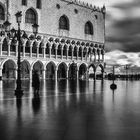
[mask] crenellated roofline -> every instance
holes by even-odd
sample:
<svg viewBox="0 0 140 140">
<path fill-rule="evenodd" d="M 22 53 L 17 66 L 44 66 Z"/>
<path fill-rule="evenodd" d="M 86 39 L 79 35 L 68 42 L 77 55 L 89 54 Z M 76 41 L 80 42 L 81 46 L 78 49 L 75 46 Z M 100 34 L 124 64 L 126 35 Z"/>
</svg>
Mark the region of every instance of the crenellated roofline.
<svg viewBox="0 0 140 140">
<path fill-rule="evenodd" d="M 106 8 L 104 4 L 103 7 L 100 8 L 99 6 L 96 6 L 86 2 L 84 2 L 80 0 L 59 0 L 65 2 L 69 3 L 68 4 L 68 5 L 73 4 L 86 8 L 90 9 L 94 12 L 95 11 L 100 12 L 104 14 L 106 13 Z"/>
</svg>

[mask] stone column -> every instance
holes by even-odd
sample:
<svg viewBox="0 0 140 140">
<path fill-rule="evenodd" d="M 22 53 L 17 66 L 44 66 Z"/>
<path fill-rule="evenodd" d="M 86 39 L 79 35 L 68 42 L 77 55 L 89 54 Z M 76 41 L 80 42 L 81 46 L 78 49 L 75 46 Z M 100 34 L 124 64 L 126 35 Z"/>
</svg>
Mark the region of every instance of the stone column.
<svg viewBox="0 0 140 140">
<path fill-rule="evenodd" d="M 77 81 L 79 78 L 79 70 L 77 68 Z"/>
<path fill-rule="evenodd" d="M 51 60 L 51 54 L 52 44 L 49 48 L 49 57 Z"/>
<path fill-rule="evenodd" d="M 57 74 L 57 67 L 55 70 L 55 80 L 57 80 L 58 79 Z"/>
<path fill-rule="evenodd" d="M 61 59 L 63 59 L 63 50 L 64 44 L 62 44 L 61 47 Z"/>
<path fill-rule="evenodd" d="M 69 68 L 67 68 L 66 75 L 67 80 L 69 77 L 68 78 L 69 74 Z"/>
<path fill-rule="evenodd" d="M 79 47 L 77 47 L 77 51 L 76 58 L 78 61 L 79 51 Z"/>
<path fill-rule="evenodd" d="M 73 61 L 73 54 L 74 50 L 72 46 L 72 53 L 71 58 Z"/>
<path fill-rule="evenodd" d="M 69 45 L 67 45 L 66 55 L 66 59 L 67 61 L 68 57 Z"/>
<path fill-rule="evenodd" d="M 47 79 L 46 78 L 46 69 L 44 69 L 42 70 L 43 80 Z"/>
<path fill-rule="evenodd" d="M 0 56 L 2 56 L 2 42 L 0 42 Z"/>
<path fill-rule="evenodd" d="M 32 69 L 30 69 L 29 72 L 29 79 L 32 80 Z"/>
</svg>

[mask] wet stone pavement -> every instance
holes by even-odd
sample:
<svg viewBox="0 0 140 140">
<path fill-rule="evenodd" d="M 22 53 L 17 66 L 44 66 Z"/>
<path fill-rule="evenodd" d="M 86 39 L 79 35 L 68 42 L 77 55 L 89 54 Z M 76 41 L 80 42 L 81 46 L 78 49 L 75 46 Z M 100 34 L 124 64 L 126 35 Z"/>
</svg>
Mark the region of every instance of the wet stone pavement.
<svg viewBox="0 0 140 140">
<path fill-rule="evenodd" d="M 0 140 L 140 140 L 140 81 L 116 81 L 118 88 L 113 93 L 110 89 L 111 81 L 103 81 L 97 80 L 96 82 L 92 81 L 69 81 L 61 80 L 57 82 L 49 80 L 50 81 L 41 81 L 40 96 L 39 98 L 34 98 L 33 91 L 31 86 L 31 82 L 27 80 L 22 81 L 22 87 L 24 91 L 24 94 L 21 101 L 17 101 L 14 95 L 14 91 L 16 86 L 16 82 L 12 80 L 8 81 L 0 81 Z"/>
</svg>

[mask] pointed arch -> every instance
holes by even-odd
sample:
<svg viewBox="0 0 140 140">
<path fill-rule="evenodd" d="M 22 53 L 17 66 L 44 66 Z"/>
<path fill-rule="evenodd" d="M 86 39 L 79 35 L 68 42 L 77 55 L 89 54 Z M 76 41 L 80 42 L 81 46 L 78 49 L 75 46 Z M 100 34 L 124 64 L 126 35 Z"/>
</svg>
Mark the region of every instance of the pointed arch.
<svg viewBox="0 0 140 140">
<path fill-rule="evenodd" d="M 2 67 L 2 74 L 3 78 L 15 78 L 16 77 L 15 72 L 16 68 L 16 64 L 15 61 L 11 60 L 13 59 L 7 59 L 9 60 L 4 61 L 2 65 L 3 69 Z"/>
<path fill-rule="evenodd" d="M 79 67 L 79 78 L 82 79 L 86 79 L 86 75 L 87 67 L 85 63 L 82 63 Z"/>
<path fill-rule="evenodd" d="M 55 77 L 55 72 L 56 66 L 54 62 L 52 61 L 50 62 L 46 65 L 46 78 L 49 79 L 54 79 Z"/>
<path fill-rule="evenodd" d="M 69 20 L 67 16 L 65 15 L 64 15 L 60 17 L 59 22 L 59 29 L 68 30 L 69 30 Z"/>
<path fill-rule="evenodd" d="M 93 24 L 89 21 L 87 21 L 85 25 L 85 34 L 92 35 L 93 35 Z"/>
<path fill-rule="evenodd" d="M 78 67 L 77 69 L 77 64 L 73 62 L 74 63 L 70 64 L 69 69 L 69 74 L 68 72 L 69 77 L 68 75 L 69 79 L 71 79 L 75 80 L 77 77 L 77 71 Z"/>
<path fill-rule="evenodd" d="M 25 60 L 21 62 L 21 69 L 22 69 L 21 73 L 21 77 L 24 78 L 30 78 L 29 74 L 31 67 L 29 62 L 27 61 L 29 60 Z"/>
<path fill-rule="evenodd" d="M 2 51 L 7 51 L 8 53 L 8 41 L 5 37 L 2 43 Z"/>
<path fill-rule="evenodd" d="M 25 23 L 28 23 L 33 24 L 38 23 L 38 16 L 36 10 L 34 8 L 31 8 L 27 9 L 27 10 L 25 14 Z"/>
<path fill-rule="evenodd" d="M 66 79 L 67 78 L 67 74 L 66 73 L 67 67 L 66 63 L 63 62 L 59 64 L 58 67 L 58 71 L 57 72 L 58 78 L 62 79 Z"/>
</svg>

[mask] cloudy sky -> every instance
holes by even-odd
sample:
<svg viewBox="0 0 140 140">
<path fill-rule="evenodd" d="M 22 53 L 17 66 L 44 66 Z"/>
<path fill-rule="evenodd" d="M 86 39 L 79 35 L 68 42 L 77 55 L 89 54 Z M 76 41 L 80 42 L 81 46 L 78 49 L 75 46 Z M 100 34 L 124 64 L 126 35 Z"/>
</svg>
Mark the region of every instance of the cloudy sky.
<svg viewBox="0 0 140 140">
<path fill-rule="evenodd" d="M 94 5 L 103 6 L 104 3 L 106 6 L 107 11 L 106 18 L 106 62 L 112 64 L 112 63 L 117 64 L 123 65 L 128 64 L 134 65 L 140 67 L 140 13 L 140 0 L 83 0 L 81 1 L 85 1 Z"/>
</svg>

